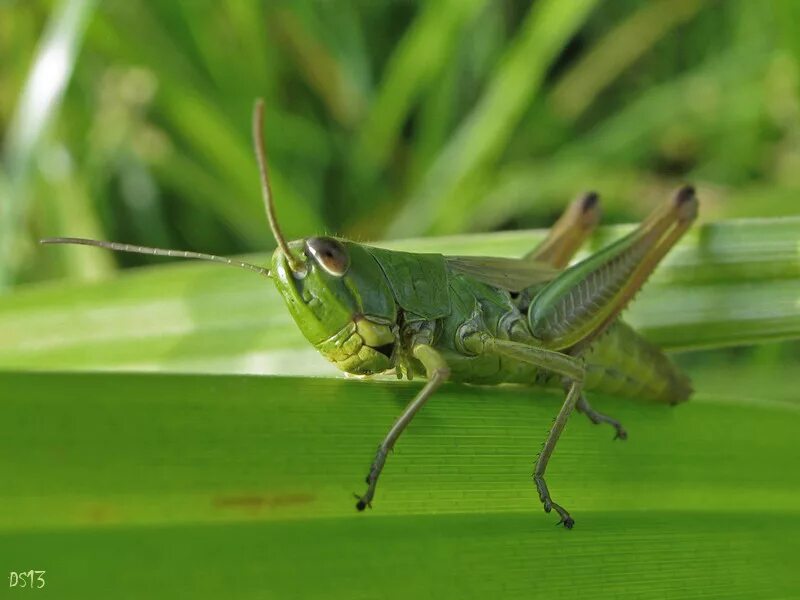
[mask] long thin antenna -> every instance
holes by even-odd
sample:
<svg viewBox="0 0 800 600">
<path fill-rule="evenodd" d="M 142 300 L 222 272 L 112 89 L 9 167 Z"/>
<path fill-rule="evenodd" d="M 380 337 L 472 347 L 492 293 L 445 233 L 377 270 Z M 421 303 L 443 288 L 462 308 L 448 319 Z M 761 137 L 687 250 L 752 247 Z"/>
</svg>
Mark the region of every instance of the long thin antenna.
<svg viewBox="0 0 800 600">
<path fill-rule="evenodd" d="M 290 251 L 288 245 L 279 228 L 275 211 L 267 165 L 266 152 L 263 131 L 263 123 L 264 101 L 260 97 L 254 104 L 252 123 L 252 135 L 259 171 L 262 195 L 270 227 L 277 243 L 287 260 L 292 271 L 301 272 L 305 271 L 305 267 Z"/>
<path fill-rule="evenodd" d="M 253 264 L 224 257 L 210 254 L 179 250 L 163 249 L 82 238 L 58 237 L 41 239 L 40 244 L 72 244 L 98 247 L 115 251 L 143 254 L 156 256 L 173 257 L 189 259 L 196 259 L 214 262 L 249 270 L 268 277 L 270 273 L 268 269 Z"/>
</svg>

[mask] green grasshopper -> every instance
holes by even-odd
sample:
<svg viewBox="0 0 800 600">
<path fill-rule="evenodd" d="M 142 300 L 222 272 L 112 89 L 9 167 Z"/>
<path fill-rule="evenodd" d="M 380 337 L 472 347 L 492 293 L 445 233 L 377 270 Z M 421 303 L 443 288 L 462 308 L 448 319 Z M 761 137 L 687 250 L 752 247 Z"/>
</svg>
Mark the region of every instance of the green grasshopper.
<svg viewBox="0 0 800 600">
<path fill-rule="evenodd" d="M 594 391 L 673 404 L 687 400 L 692 391 L 689 381 L 665 355 L 617 318 L 663 257 L 696 218 L 698 202 L 691 187 L 683 187 L 630 234 L 567 269 L 568 262 L 599 221 L 598 196 L 591 192 L 573 202 L 538 246 L 521 259 L 451 256 L 390 251 L 332 237 L 311 237 L 287 243 L 278 225 L 269 180 L 263 136 L 263 102 L 258 100 L 253 112 L 253 137 L 267 217 L 277 245 L 269 268 L 213 255 L 75 238 L 48 238 L 41 243 L 84 244 L 118 251 L 207 260 L 251 270 L 271 278 L 304 336 L 325 357 L 346 373 L 368 376 L 394 371 L 398 377 L 426 376 L 428 380 L 397 419 L 379 446 L 366 478 L 367 489 L 355 504 L 359 512 L 370 506 L 388 454 L 413 418 L 445 381 L 486 385 L 507 383 L 563 387 L 566 396 L 535 463 L 533 479 L 545 512 L 556 510 L 564 527 L 573 528 L 574 520 L 564 508 L 553 501 L 545 481 L 546 467 L 573 409 L 583 412 L 593 423 L 607 423 L 616 429 L 616 438 L 626 439 L 627 433 L 618 421 L 591 408 L 584 392 Z"/>
</svg>

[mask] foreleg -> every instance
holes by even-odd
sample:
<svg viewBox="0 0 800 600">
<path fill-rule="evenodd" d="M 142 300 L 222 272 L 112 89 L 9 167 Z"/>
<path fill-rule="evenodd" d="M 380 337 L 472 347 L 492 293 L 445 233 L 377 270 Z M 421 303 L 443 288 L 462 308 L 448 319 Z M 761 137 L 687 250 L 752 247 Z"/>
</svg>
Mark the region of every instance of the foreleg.
<svg viewBox="0 0 800 600">
<path fill-rule="evenodd" d="M 394 446 L 401 434 L 428 400 L 445 380 L 449 377 L 450 371 L 444 359 L 432 346 L 425 344 L 415 344 L 412 349 L 413 356 L 423 364 L 428 376 L 428 381 L 395 422 L 379 446 L 366 478 L 367 490 L 363 496 L 355 496 L 359 499 L 355 507 L 362 512 L 367 506 L 371 506 L 371 502 L 374 496 L 378 479 L 383 469 L 389 452 Z"/>
</svg>

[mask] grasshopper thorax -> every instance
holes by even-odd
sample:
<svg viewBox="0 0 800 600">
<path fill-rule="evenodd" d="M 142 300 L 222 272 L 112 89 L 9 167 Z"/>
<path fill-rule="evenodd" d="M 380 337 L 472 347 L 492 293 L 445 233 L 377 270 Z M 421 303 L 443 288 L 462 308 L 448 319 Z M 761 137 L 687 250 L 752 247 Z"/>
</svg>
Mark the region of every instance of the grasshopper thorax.
<svg viewBox="0 0 800 600">
<path fill-rule="evenodd" d="M 304 335 L 325 357 L 345 372 L 365 375 L 383 372 L 393 367 L 392 359 L 397 341 L 397 306 L 385 276 L 375 259 L 359 244 L 330 237 L 314 237 L 290 242 L 287 248 L 292 255 L 289 260 L 281 248 L 276 249 L 272 259 L 271 275 L 293 318 Z"/>
</svg>

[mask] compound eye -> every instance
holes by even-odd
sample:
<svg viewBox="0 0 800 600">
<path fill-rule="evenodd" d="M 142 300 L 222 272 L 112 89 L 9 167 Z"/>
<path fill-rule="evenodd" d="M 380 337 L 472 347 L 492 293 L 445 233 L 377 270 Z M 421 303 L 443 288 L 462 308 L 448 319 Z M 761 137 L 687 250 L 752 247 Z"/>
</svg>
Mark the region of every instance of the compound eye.
<svg viewBox="0 0 800 600">
<path fill-rule="evenodd" d="M 320 237 L 316 237 L 307 239 L 306 244 L 308 252 L 311 256 L 325 271 L 334 276 L 340 277 L 345 274 L 349 266 L 349 257 L 345 248 L 340 242 L 332 238 Z"/>
</svg>

